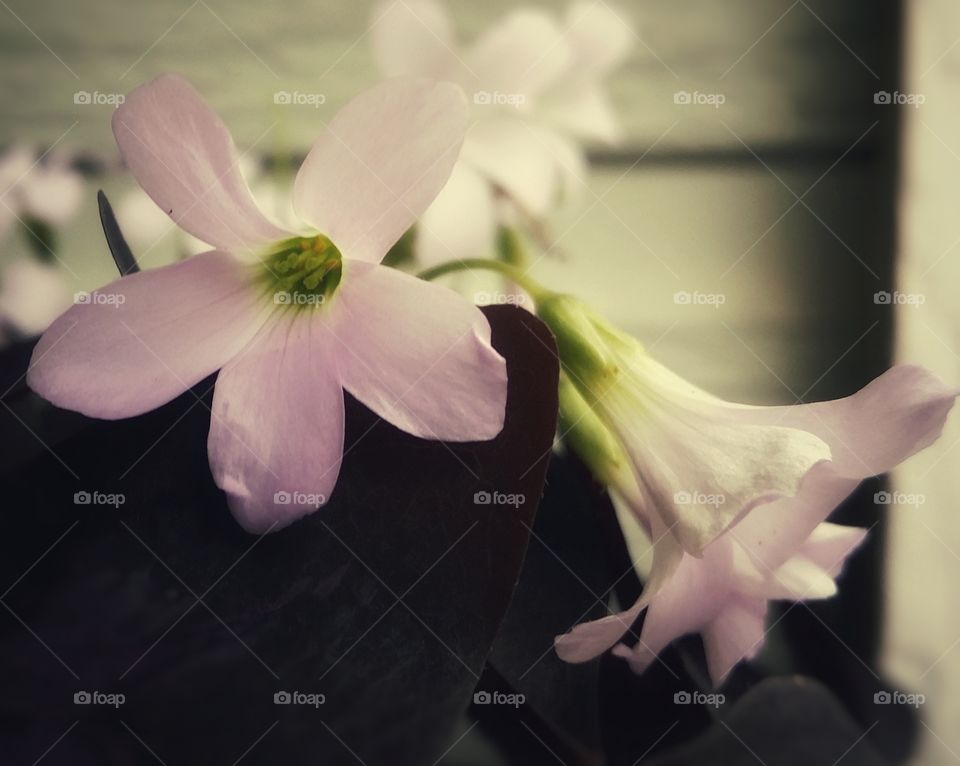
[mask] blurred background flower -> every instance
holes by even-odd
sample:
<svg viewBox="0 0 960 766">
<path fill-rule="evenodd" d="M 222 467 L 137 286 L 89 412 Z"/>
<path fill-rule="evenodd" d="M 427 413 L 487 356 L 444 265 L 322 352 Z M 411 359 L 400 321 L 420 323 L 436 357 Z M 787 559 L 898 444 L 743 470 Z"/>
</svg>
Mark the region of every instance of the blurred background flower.
<svg viewBox="0 0 960 766">
<path fill-rule="evenodd" d="M 73 165 L 73 158 L 61 151 L 52 150 L 39 154 L 25 144 L 13 144 L 0 155 L 0 242 L 6 251 L 17 234 L 27 246 L 28 253 L 0 261 L 0 345 L 17 338 L 34 337 L 70 305 L 72 295 L 68 274 L 58 256 L 57 232 L 76 215 L 86 188 L 82 178 Z"/>
</svg>

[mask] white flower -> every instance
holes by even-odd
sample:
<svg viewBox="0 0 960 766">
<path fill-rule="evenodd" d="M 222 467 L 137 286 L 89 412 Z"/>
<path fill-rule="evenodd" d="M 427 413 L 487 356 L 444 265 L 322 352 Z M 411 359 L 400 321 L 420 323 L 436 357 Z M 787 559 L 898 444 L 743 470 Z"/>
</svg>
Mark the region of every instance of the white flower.
<svg viewBox="0 0 960 766">
<path fill-rule="evenodd" d="M 83 188 L 83 178 L 70 166 L 69 158 L 63 155 L 52 155 L 37 159 L 31 149 L 22 145 L 15 145 L 0 156 L 0 238 L 8 233 L 17 220 L 29 223 L 31 219 L 55 226 L 64 224 L 77 212 L 82 198 Z"/>
<path fill-rule="evenodd" d="M 41 262 L 37 258 L 23 257 L 5 265 L 0 273 L 0 323 L 11 329 L 18 335 L 29 337 L 39 335 L 72 303 L 72 295 L 70 283 L 63 271 L 55 265 Z"/>
<path fill-rule="evenodd" d="M 424 263 L 483 255 L 492 249 L 500 216 L 496 198 L 502 193 L 525 214 L 540 219 L 564 197 L 574 194 L 587 172 L 581 139 L 612 141 L 620 134 L 601 81 L 624 60 L 632 42 L 632 31 L 606 3 L 574 2 L 561 25 L 547 12 L 532 7 L 514 9 L 469 46 L 460 46 L 445 8 L 435 0 L 408 0 L 383 3 L 374 13 L 372 27 L 373 48 L 380 68 L 386 75 L 413 74 L 459 82 L 474 105 L 461 159 L 444 189 L 422 218 L 417 233 L 417 254 Z"/>
</svg>

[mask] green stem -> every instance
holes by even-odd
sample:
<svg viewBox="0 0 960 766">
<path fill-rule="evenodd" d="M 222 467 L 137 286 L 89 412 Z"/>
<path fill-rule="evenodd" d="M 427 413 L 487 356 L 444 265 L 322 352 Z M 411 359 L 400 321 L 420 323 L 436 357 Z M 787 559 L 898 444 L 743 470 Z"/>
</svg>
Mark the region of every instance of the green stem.
<svg viewBox="0 0 960 766">
<path fill-rule="evenodd" d="M 417 276 L 426 281 L 431 281 L 443 276 L 460 271 L 487 270 L 499 273 L 518 285 L 531 295 L 535 301 L 539 302 L 552 293 L 531 278 L 523 271 L 514 265 L 493 259 L 474 258 L 447 262 L 422 271 Z"/>
</svg>

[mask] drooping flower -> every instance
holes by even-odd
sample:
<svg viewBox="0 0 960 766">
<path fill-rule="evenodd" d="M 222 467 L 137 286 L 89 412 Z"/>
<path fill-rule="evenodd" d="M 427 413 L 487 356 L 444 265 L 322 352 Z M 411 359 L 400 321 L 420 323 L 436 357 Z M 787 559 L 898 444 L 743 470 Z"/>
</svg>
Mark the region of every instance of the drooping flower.
<svg viewBox="0 0 960 766">
<path fill-rule="evenodd" d="M 558 655 L 571 662 L 585 661 L 618 644 L 644 609 L 649 609 L 636 649 L 617 648 L 640 671 L 671 640 L 689 632 L 703 632 L 712 676 L 719 681 L 740 658 L 752 656 L 761 646 L 767 599 L 780 598 L 799 600 L 833 595 L 833 580 L 847 554 L 860 542 L 864 533 L 823 523 L 864 478 L 882 474 L 937 439 L 958 392 L 919 367 L 893 367 L 855 395 L 835 401 L 780 407 L 758 407 L 729 403 L 707 394 L 655 362 L 632 337 L 626 336 L 573 298 L 557 296 L 542 301 L 537 310 L 555 332 L 570 391 L 560 394 L 573 445 L 600 478 L 623 497 L 653 543 L 653 568 L 642 597 L 626 612 L 576 627 L 556 640 Z"/>
<path fill-rule="evenodd" d="M 506 393 L 505 361 L 490 345 L 490 327 L 482 313 L 454 293 L 378 264 L 384 254 L 430 203 L 450 174 L 466 128 L 467 110 L 462 92 L 455 85 L 416 80 L 387 81 L 350 101 L 323 130 L 298 172 L 292 196 L 304 228 L 289 232 L 261 213 L 237 168 L 235 148 L 225 126 L 186 80 L 167 74 L 133 91 L 113 116 L 113 128 L 125 162 L 142 187 L 181 228 L 215 248 L 175 264 L 127 276 L 99 290 L 57 320 L 37 345 L 28 375 L 29 385 L 52 402 L 94 417 L 111 419 L 135 416 L 164 404 L 217 370 L 208 447 L 211 469 L 237 520 L 251 532 L 280 528 L 325 503 L 334 488 L 344 450 L 344 389 L 392 425 L 424 438 L 458 441 L 492 439 L 502 428 Z"/>
<path fill-rule="evenodd" d="M 635 483 L 639 503 L 655 512 L 687 552 L 700 556 L 704 547 L 755 505 L 796 494 L 803 479 L 817 463 L 831 458 L 830 446 L 812 430 L 761 420 L 762 409 L 727 403 L 695 387 L 655 361 L 635 339 L 616 329 L 575 298 L 559 295 L 540 301 L 536 311 L 556 334 L 562 364 L 572 384 L 619 444 Z"/>
<path fill-rule="evenodd" d="M 371 30 L 376 60 L 386 75 L 413 74 L 458 82 L 472 98 L 473 112 L 462 156 L 444 189 L 422 218 L 417 233 L 417 255 L 424 264 L 485 254 L 493 249 L 497 227 L 518 211 L 540 220 L 562 198 L 576 192 L 587 172 L 581 140 L 614 141 L 618 135 L 617 121 L 601 83 L 623 61 L 632 44 L 632 30 L 606 3 L 574 2 L 561 25 L 545 11 L 533 8 L 514 9 L 467 47 L 460 44 L 444 7 L 435 0 L 408 0 L 399 3 L 385 2 L 374 12 Z"/>
</svg>

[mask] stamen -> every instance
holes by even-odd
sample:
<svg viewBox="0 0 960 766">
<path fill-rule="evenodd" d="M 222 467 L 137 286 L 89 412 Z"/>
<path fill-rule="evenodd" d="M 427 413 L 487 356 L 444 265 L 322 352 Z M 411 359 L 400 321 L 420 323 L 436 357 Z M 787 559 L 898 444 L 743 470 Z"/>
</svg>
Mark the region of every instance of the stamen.
<svg viewBox="0 0 960 766">
<path fill-rule="evenodd" d="M 264 259 L 263 279 L 268 293 L 272 293 L 274 303 L 299 308 L 322 306 L 333 294 L 339 284 L 342 274 L 342 260 L 340 252 L 326 236 L 320 235 L 307 238 L 296 238 L 279 243 Z"/>
</svg>

